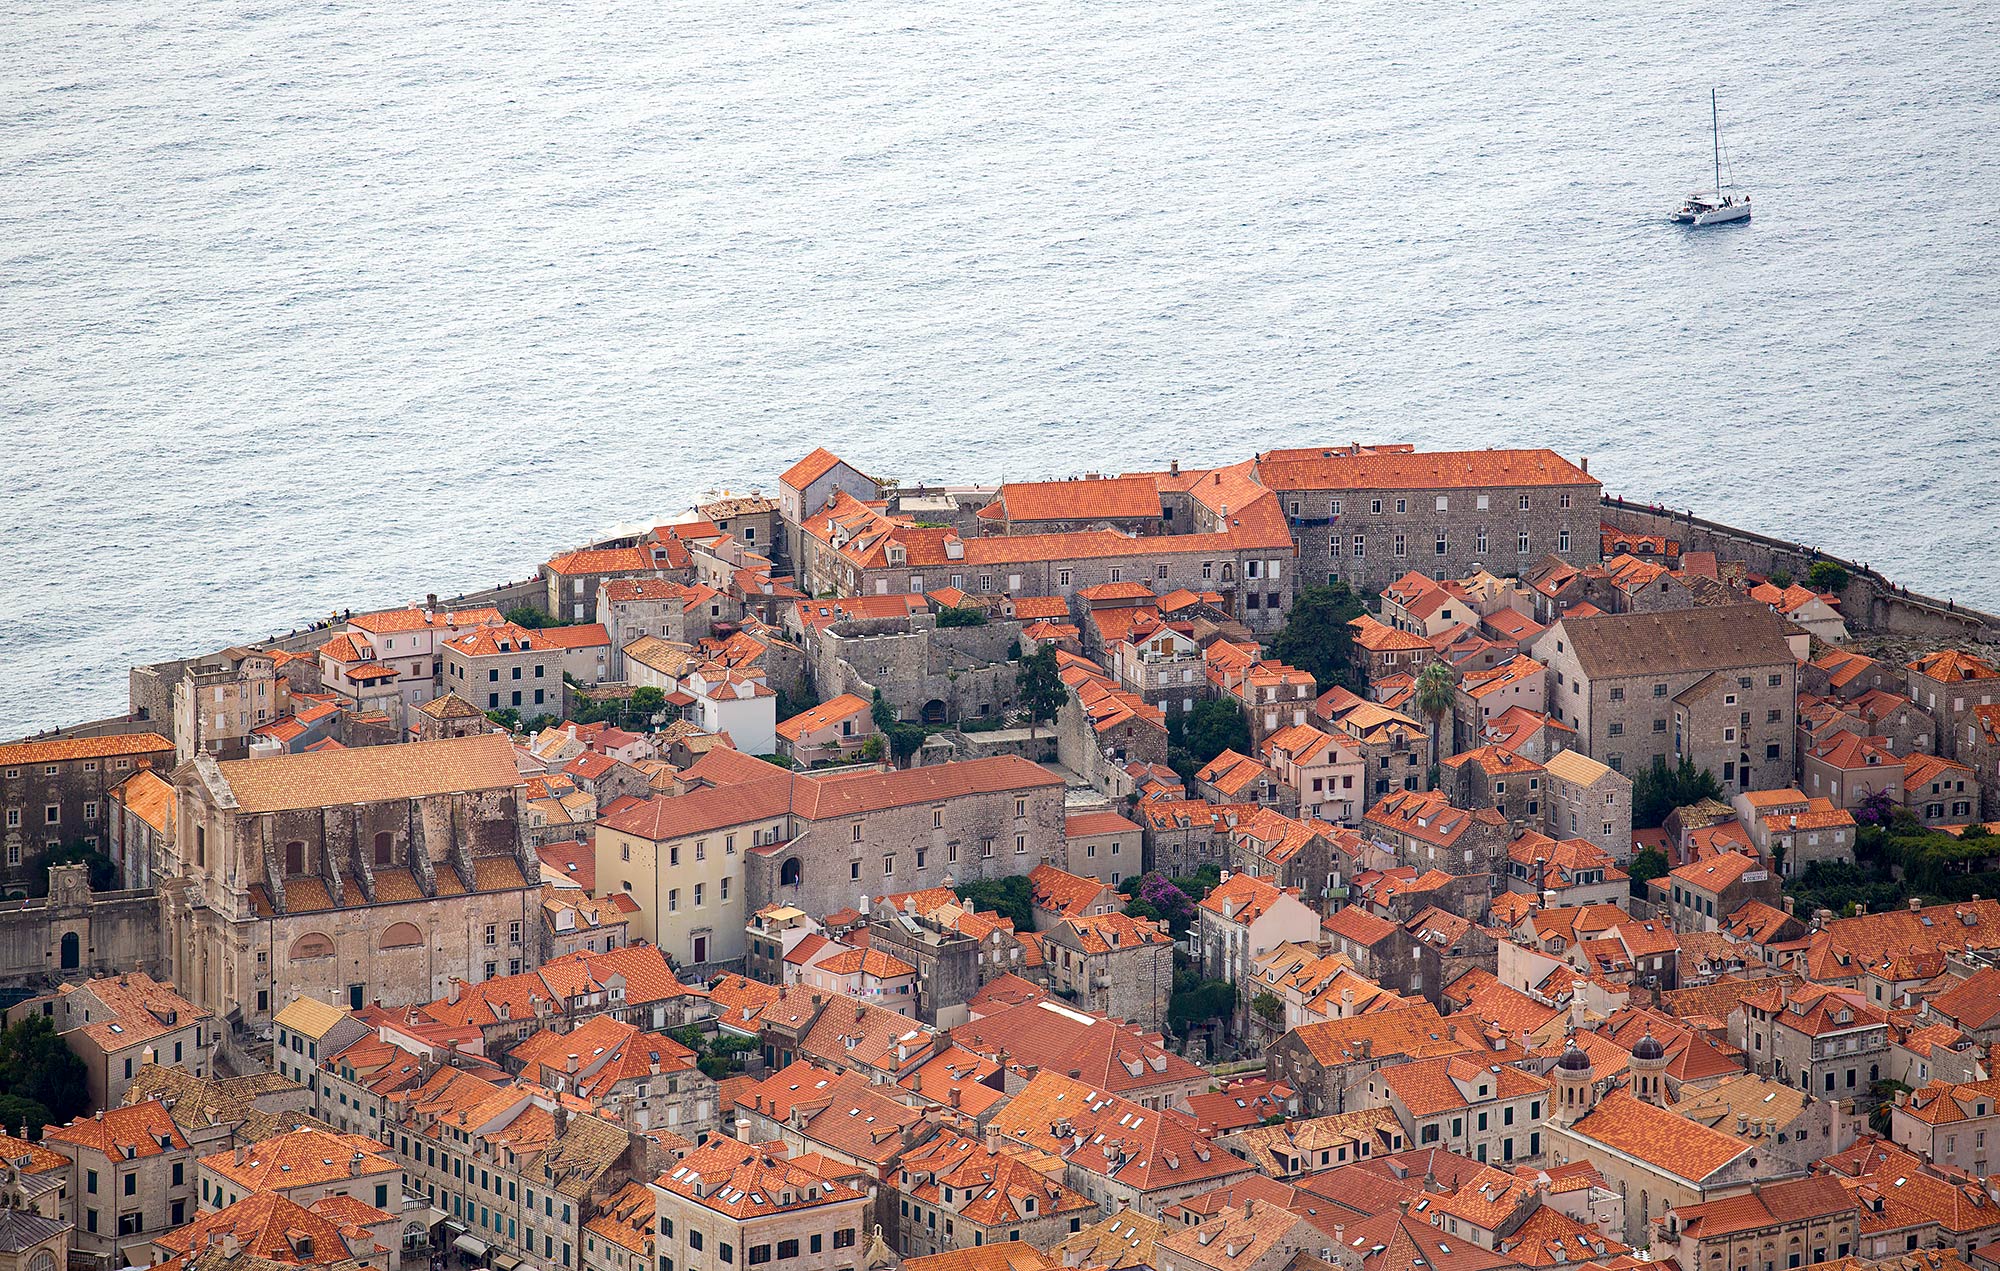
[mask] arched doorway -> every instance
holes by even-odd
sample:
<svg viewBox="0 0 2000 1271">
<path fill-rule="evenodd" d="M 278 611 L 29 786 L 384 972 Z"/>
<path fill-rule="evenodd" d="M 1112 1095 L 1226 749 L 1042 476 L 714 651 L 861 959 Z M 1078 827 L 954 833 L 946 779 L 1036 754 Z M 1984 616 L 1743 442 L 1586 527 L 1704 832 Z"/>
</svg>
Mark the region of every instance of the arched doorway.
<svg viewBox="0 0 2000 1271">
<path fill-rule="evenodd" d="M 391 834 L 385 831 L 375 834 L 373 846 L 373 864 L 378 867 L 391 865 L 393 861 L 393 839 Z"/>
<path fill-rule="evenodd" d="M 924 704 L 921 710 L 921 722 L 926 725 L 942 725 L 946 723 L 947 711 L 946 703 L 939 699 L 931 699 Z"/>
<path fill-rule="evenodd" d="M 68 932 L 61 937 L 60 944 L 59 964 L 61 969 L 67 970 L 80 968 L 80 938 L 76 932 Z"/>
<path fill-rule="evenodd" d="M 795 856 L 786 859 L 781 865 L 780 884 L 784 886 L 798 886 L 802 881 L 802 860 Z"/>
</svg>

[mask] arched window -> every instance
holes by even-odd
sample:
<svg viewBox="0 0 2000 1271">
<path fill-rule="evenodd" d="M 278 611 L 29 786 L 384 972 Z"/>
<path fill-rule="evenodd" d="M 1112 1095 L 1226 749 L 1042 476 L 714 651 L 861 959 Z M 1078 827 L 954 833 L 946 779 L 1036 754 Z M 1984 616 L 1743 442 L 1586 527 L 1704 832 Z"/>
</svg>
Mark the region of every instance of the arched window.
<svg viewBox="0 0 2000 1271">
<path fill-rule="evenodd" d="M 398 922 L 385 929 L 380 938 L 379 947 L 385 950 L 395 948 L 419 946 L 423 943 L 422 933 L 416 925 L 408 922 Z"/>
<path fill-rule="evenodd" d="M 802 883 L 802 860 L 797 857 L 791 857 L 784 861 L 781 867 L 780 884 L 788 886 L 796 886 Z"/>
<path fill-rule="evenodd" d="M 305 843 L 295 840 L 287 843 L 285 849 L 285 870 L 288 875 L 299 875 L 305 873 Z"/>
<path fill-rule="evenodd" d="M 375 834 L 373 849 L 373 864 L 378 867 L 393 864 L 393 839 L 391 834 L 385 831 Z"/>
<path fill-rule="evenodd" d="M 60 968 L 65 970 L 76 969 L 80 966 L 80 938 L 76 932 L 67 932 L 60 939 Z"/>
<path fill-rule="evenodd" d="M 35 1253 L 28 1265 L 29 1271 L 55 1271 L 56 1263 L 52 1254 L 45 1249 Z"/>
<path fill-rule="evenodd" d="M 329 937 L 320 933 L 310 932 L 296 939 L 291 947 L 289 956 L 293 961 L 330 957 L 334 955 L 335 946 Z"/>
</svg>

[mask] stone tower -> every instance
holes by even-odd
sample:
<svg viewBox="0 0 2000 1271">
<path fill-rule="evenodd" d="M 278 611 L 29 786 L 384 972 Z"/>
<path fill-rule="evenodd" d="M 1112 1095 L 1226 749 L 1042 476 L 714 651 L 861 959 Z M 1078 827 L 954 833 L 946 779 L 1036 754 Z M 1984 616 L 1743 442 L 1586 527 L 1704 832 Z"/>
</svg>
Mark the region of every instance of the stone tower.
<svg viewBox="0 0 2000 1271">
<path fill-rule="evenodd" d="M 1665 1107 L 1667 1102 L 1664 1084 L 1664 1070 L 1669 1062 L 1663 1046 L 1652 1034 L 1649 1026 L 1633 1049 L 1628 1062 L 1632 1075 L 1632 1093 L 1640 1100 L 1658 1107 Z"/>
<path fill-rule="evenodd" d="M 1596 1096 L 1594 1067 L 1589 1057 L 1578 1045 L 1572 1034 L 1551 1075 L 1556 1087 L 1553 1119 L 1557 1125 L 1567 1126 L 1584 1116 L 1594 1107 Z"/>
</svg>

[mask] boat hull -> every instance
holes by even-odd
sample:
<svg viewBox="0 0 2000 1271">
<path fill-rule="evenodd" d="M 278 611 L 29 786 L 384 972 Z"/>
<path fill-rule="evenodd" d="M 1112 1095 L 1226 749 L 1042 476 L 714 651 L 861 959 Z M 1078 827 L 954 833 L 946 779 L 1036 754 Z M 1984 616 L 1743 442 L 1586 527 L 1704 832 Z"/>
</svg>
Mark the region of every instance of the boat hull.
<svg viewBox="0 0 2000 1271">
<path fill-rule="evenodd" d="M 1738 204 L 1706 210 L 1694 215 L 1691 222 L 1697 228 L 1749 219 L 1751 215 L 1750 205 L 1746 202 Z"/>
</svg>

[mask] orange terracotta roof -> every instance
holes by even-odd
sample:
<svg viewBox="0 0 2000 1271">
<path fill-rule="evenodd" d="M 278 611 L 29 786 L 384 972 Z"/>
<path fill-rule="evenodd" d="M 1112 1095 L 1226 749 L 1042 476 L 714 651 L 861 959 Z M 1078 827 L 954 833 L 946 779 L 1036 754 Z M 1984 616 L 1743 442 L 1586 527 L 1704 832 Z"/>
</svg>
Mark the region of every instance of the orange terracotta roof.
<svg viewBox="0 0 2000 1271">
<path fill-rule="evenodd" d="M 21 766 L 65 762 L 72 760 L 143 756 L 173 751 L 173 742 L 157 733 L 142 732 L 38 741 L 26 741 L 0 745 L 0 764 Z"/>
</svg>

